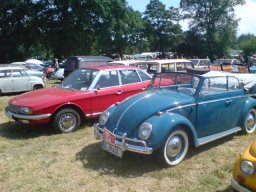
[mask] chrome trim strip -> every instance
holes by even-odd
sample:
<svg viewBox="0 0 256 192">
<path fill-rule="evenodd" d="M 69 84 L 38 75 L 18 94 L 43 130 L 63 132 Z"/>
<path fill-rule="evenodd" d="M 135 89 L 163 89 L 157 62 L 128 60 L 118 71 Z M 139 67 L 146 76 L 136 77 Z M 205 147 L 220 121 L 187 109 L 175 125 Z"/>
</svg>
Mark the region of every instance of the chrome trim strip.
<svg viewBox="0 0 256 192">
<path fill-rule="evenodd" d="M 114 134 L 115 138 L 116 138 L 122 141 L 121 142 L 117 140 L 116 139 L 116 143 L 113 145 L 119 148 L 123 151 L 129 151 L 138 153 L 143 154 L 151 154 L 153 153 L 153 149 L 149 147 L 147 147 L 146 142 L 142 140 L 134 139 L 133 139 L 126 137 L 126 133 L 125 132 L 122 136 Z M 101 139 L 102 141 L 102 136 L 101 132 L 104 130 L 98 126 L 100 125 L 97 123 L 98 124 L 94 124 L 94 135 L 96 139 Z M 139 146 L 126 143 L 128 141 L 130 141 L 136 143 L 142 144 L 144 146 Z"/>
<path fill-rule="evenodd" d="M 99 115 L 103 112 L 96 112 L 98 113 L 87 114 L 84 116 L 88 117 L 98 115 Z"/>
<path fill-rule="evenodd" d="M 137 100 L 128 107 L 127 107 L 120 117 L 116 125 L 117 128 L 122 118 L 127 111 L 134 105 L 138 102 L 142 100 L 155 94 L 157 93 L 151 93 L 153 94 L 149 94 Z"/>
<path fill-rule="evenodd" d="M 198 146 L 200 146 L 206 144 L 210 142 L 226 136 L 242 130 L 242 128 L 240 127 L 235 127 L 235 128 L 219 133 L 204 137 L 198 139 Z"/>
<path fill-rule="evenodd" d="M 220 101 L 224 101 L 228 99 L 228 100 L 233 99 L 241 98 L 245 97 L 248 98 L 245 96 L 239 96 L 235 97 L 229 97 L 221 99 L 217 99 L 209 101 L 198 102 L 198 104 L 203 104 L 216 102 Z"/>
<path fill-rule="evenodd" d="M 231 185 L 236 191 L 241 192 L 252 192 L 252 191 L 239 184 L 236 180 L 232 179 L 231 180 Z"/>
<path fill-rule="evenodd" d="M 50 114 L 35 115 L 25 115 L 13 113 L 9 111 L 5 111 L 5 115 L 9 118 L 11 119 L 18 118 L 16 119 L 31 120 L 39 120 L 46 119 L 50 117 L 51 117 L 52 114 L 48 113 Z"/>
<path fill-rule="evenodd" d="M 168 113 L 175 110 L 183 108 L 192 106 L 196 106 L 195 102 L 194 104 L 190 104 L 176 107 L 168 110 L 166 112 Z"/>
</svg>

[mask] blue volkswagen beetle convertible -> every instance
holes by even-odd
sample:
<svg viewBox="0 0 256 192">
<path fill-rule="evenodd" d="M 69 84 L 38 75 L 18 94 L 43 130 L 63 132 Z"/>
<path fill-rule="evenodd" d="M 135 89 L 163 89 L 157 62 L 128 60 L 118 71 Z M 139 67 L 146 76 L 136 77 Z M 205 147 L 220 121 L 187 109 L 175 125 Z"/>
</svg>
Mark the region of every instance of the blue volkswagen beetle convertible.
<svg viewBox="0 0 256 192">
<path fill-rule="evenodd" d="M 180 72 L 174 72 L 158 74 L 154 76 L 149 89 L 139 94 L 132 96 L 120 103 L 113 105 L 101 114 L 99 121 L 94 128 L 96 138 L 101 139 L 103 149 L 121 158 L 124 151 L 129 151 L 144 154 L 150 154 L 154 153 L 159 160 L 166 165 L 172 166 L 181 162 L 185 157 L 191 145 L 198 147 L 204 144 L 231 134 L 240 131 L 250 134 L 256 131 L 256 103 L 255 92 L 256 78 L 255 74 L 235 74 L 224 72 L 219 72 L 211 71 L 203 75 L 196 75 Z"/>
</svg>

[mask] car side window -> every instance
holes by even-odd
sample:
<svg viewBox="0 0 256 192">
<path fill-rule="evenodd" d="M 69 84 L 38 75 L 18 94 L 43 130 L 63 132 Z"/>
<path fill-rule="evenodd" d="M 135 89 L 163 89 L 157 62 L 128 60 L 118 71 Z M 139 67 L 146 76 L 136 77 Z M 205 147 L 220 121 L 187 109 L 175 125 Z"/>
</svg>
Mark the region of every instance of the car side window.
<svg viewBox="0 0 256 192">
<path fill-rule="evenodd" d="M 205 66 L 205 61 L 204 60 L 200 60 L 199 65 L 200 66 Z"/>
<path fill-rule="evenodd" d="M 120 70 L 120 72 L 122 84 L 129 84 L 133 83 L 140 82 L 140 79 L 136 71 L 137 70 L 132 69 L 128 69 L 130 70 Z"/>
<path fill-rule="evenodd" d="M 237 78 L 233 77 L 228 77 L 228 90 L 235 90 L 240 89 L 240 84 Z"/>
<path fill-rule="evenodd" d="M 11 71 L 9 70 L 1 70 L 0 73 L 0 78 L 4 78 L 12 76 L 11 75 Z"/>
<path fill-rule="evenodd" d="M 12 73 L 12 77 L 22 77 L 22 74 L 20 70 L 13 70 Z"/>
<path fill-rule="evenodd" d="M 152 79 L 142 71 L 138 70 L 138 72 L 140 76 L 142 81 L 146 81 Z"/>
<path fill-rule="evenodd" d="M 26 72 L 24 70 L 20 70 L 20 72 L 22 75 L 23 76 L 28 76 Z"/>
<path fill-rule="evenodd" d="M 118 86 L 119 84 L 118 74 L 116 70 L 112 71 L 107 71 L 101 74 L 101 76 L 100 76 L 98 81 L 96 85 L 96 88 L 102 88 L 107 87 Z"/>
<path fill-rule="evenodd" d="M 216 94 L 222 92 L 226 92 L 228 91 L 227 86 L 227 77 L 213 77 L 205 79 L 201 88 L 201 93 L 206 94 L 204 95 L 209 95 Z"/>
</svg>

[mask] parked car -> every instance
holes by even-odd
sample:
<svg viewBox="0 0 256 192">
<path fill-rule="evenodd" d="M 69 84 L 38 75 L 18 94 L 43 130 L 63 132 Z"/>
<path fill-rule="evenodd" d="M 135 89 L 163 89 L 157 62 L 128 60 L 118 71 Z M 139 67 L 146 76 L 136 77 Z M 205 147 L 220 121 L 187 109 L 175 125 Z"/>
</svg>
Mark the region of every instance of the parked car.
<svg viewBox="0 0 256 192">
<path fill-rule="evenodd" d="M 190 60 L 193 64 L 195 69 L 196 68 L 208 69 L 211 63 L 209 59 L 190 59 Z"/>
<path fill-rule="evenodd" d="M 3 66 L 8 67 L 14 67 L 14 66 L 18 67 L 22 67 L 26 72 L 29 76 L 34 76 L 42 78 L 42 79 L 45 83 L 46 79 L 46 76 L 44 72 L 39 70 L 34 69 L 30 69 L 26 67 L 28 65 L 24 62 L 14 62 L 10 64 L 1 65 L 3 68 Z"/>
<path fill-rule="evenodd" d="M 109 62 L 114 61 L 110 58 L 105 56 L 69 56 L 64 64 L 64 77 L 65 77 L 69 74 L 74 70 L 80 68 L 95 65 L 108 65 Z"/>
<path fill-rule="evenodd" d="M 237 157 L 234 165 L 232 173 L 233 177 L 231 181 L 231 184 L 234 189 L 240 192 L 251 192 L 256 191 L 256 144 L 256 140 L 250 144 L 246 150 Z"/>
<path fill-rule="evenodd" d="M 59 80 L 63 80 L 64 78 L 64 68 L 59 68 L 56 72 L 51 75 L 51 78 L 54 79 Z"/>
<path fill-rule="evenodd" d="M 175 71 L 184 71 L 189 68 L 194 68 L 194 66 L 192 62 L 188 60 L 184 59 L 165 59 L 161 60 L 152 60 L 146 61 L 140 60 L 142 61 L 135 60 L 127 61 L 116 61 L 109 63 L 112 64 L 122 64 L 131 66 L 138 67 L 142 69 L 148 73 L 152 75 L 156 73 L 166 72 Z"/>
<path fill-rule="evenodd" d="M 149 84 L 151 79 L 149 75 L 140 69 L 127 66 L 90 66 L 90 67 L 78 69 L 65 78 L 60 86 L 57 87 L 47 88 L 20 95 L 11 99 L 7 108 L 6 109 L 6 115 L 19 122 L 33 124 L 41 124 L 52 123 L 54 129 L 60 132 L 68 133 L 77 129 L 84 118 L 89 118 L 98 117 L 106 108 L 115 103 L 119 102 L 132 95 L 143 91 Z"/>
<path fill-rule="evenodd" d="M 167 165 L 176 165 L 184 159 L 191 145 L 198 147 L 212 141 L 239 131 L 243 131 L 248 134 L 255 132 L 256 112 L 256 100 L 250 92 L 255 92 L 252 85 L 256 84 L 256 75 L 250 73 L 246 75 L 212 71 L 202 75 L 195 75 L 182 72 L 174 72 L 158 74 L 153 77 L 150 89 L 127 99 L 119 104 L 113 105 L 100 115 L 99 123 L 95 124 L 95 136 L 103 141 L 102 145 L 103 149 L 121 158 L 124 151 L 129 151 L 144 154 L 154 154 L 161 162 Z M 169 81 L 169 85 L 161 84 L 162 81 Z M 247 85 L 243 86 L 244 82 Z"/>
<path fill-rule="evenodd" d="M 214 70 L 225 71 L 229 72 L 242 73 L 249 73 L 247 65 L 243 64 L 240 60 L 236 59 L 218 59 L 212 63 L 209 68 L 209 69 Z"/>
<path fill-rule="evenodd" d="M 18 67 L 12 66 L 14 67 L 0 67 L 0 95 L 4 93 L 8 93 L 21 92 L 29 91 L 42 88 L 45 86 L 44 82 L 42 78 L 43 77 L 30 76 L 23 67 Z"/>
</svg>

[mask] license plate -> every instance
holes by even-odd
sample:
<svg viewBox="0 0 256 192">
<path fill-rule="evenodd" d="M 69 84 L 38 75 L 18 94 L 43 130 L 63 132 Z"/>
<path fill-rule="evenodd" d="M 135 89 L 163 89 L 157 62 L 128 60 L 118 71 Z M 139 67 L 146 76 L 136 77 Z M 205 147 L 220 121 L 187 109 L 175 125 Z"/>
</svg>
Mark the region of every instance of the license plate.
<svg viewBox="0 0 256 192">
<path fill-rule="evenodd" d="M 109 152 L 114 155 L 118 157 L 122 158 L 123 152 L 121 149 L 111 144 L 104 141 L 102 143 L 102 149 L 108 152 Z"/>
<path fill-rule="evenodd" d="M 106 142 L 111 144 L 115 144 L 115 138 L 114 134 L 109 131 L 108 129 L 104 128 L 103 131 L 102 135 L 103 141 L 107 141 Z"/>
</svg>

